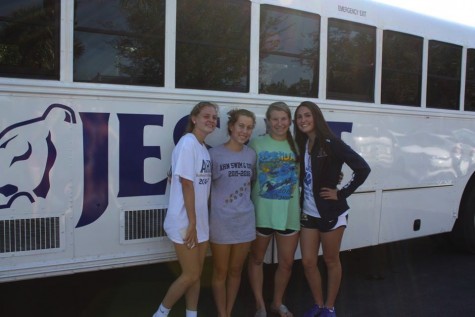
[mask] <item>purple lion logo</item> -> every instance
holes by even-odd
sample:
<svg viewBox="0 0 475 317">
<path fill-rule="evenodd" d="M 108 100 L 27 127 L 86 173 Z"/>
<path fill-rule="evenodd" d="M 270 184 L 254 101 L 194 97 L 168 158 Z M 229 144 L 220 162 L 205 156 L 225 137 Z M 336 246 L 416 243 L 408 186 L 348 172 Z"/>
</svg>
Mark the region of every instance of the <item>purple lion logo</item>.
<svg viewBox="0 0 475 317">
<path fill-rule="evenodd" d="M 27 198 L 32 204 L 39 198 L 45 199 L 50 191 L 51 186 L 50 181 L 52 169 L 57 159 L 58 154 L 54 139 L 54 132 L 58 125 L 68 125 L 76 123 L 75 112 L 70 108 L 60 104 L 51 104 L 42 115 L 36 118 L 13 124 L 0 132 L 0 209 L 10 208 L 15 200 L 20 197 Z"/>
</svg>

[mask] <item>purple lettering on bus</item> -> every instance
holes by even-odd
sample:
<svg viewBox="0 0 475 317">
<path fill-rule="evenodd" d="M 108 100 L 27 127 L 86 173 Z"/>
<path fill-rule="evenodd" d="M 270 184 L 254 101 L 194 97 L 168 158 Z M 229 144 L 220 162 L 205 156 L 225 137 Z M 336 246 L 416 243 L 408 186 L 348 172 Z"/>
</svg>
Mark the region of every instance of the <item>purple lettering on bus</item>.
<svg viewBox="0 0 475 317">
<path fill-rule="evenodd" d="M 119 133 L 119 190 L 118 197 L 146 196 L 151 195 L 165 195 L 167 183 L 167 178 L 153 184 L 146 183 L 144 179 L 144 163 L 146 158 L 154 158 L 161 159 L 161 153 L 160 146 L 144 146 L 144 135 L 143 131 L 145 126 L 163 126 L 164 115 L 136 114 L 118 114 L 120 126 Z M 167 134 L 158 134 L 155 138 L 164 140 L 167 138 Z"/>
<path fill-rule="evenodd" d="M 336 122 L 328 121 L 328 123 L 333 132 L 337 137 L 341 138 L 342 133 L 345 132 L 351 133 L 353 124 L 352 122 Z"/>
<path fill-rule="evenodd" d="M 83 132 L 84 188 L 83 207 L 81 216 L 76 226 L 77 228 L 85 226 L 97 220 L 104 212 L 108 205 L 108 135 L 109 113 L 80 113 L 83 126 Z"/>
</svg>

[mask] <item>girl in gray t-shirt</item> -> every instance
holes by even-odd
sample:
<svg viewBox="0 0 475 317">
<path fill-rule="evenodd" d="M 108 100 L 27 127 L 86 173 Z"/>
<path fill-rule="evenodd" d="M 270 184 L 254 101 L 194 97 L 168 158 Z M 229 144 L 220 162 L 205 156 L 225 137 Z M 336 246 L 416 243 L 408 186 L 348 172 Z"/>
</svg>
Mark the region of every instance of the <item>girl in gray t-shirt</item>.
<svg viewBox="0 0 475 317">
<path fill-rule="evenodd" d="M 210 220 L 210 242 L 213 258 L 213 266 L 212 287 L 216 305 L 219 316 L 230 316 L 239 288 L 242 269 L 250 247 L 251 242 L 256 238 L 254 206 L 250 198 L 251 190 L 251 183 L 256 161 L 256 155 L 254 150 L 245 145 L 251 136 L 255 123 L 255 114 L 242 108 L 228 112 L 228 126 L 229 140 L 225 143 L 209 150 L 212 163 L 212 175 Z"/>
</svg>

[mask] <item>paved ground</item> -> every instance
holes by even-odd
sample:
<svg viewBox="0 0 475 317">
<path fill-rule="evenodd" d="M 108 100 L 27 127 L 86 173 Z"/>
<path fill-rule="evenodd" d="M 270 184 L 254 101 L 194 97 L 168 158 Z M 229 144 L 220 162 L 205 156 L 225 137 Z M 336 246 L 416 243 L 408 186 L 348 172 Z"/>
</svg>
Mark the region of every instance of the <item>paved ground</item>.
<svg viewBox="0 0 475 317">
<path fill-rule="evenodd" d="M 344 274 L 341 291 L 336 305 L 338 317 L 400 317 L 475 316 L 475 255 L 462 254 L 455 251 L 438 236 L 394 243 L 375 247 L 341 252 Z M 73 275 L 0 284 L 0 316 L 5 317 L 49 316 L 88 317 L 151 317 L 167 288 L 178 272 L 177 263 L 168 263 L 87 273 Z M 299 317 L 311 304 L 311 297 L 302 272 L 300 261 L 296 261 L 293 275 L 286 298 L 287 306 Z M 208 258 L 203 278 L 199 317 L 216 316 L 210 286 L 211 266 Z M 253 316 L 254 304 L 245 274 L 233 317 Z M 275 269 L 275 265 L 266 265 L 265 297 L 270 302 L 272 286 L 271 275 Z M 184 317 L 184 303 L 182 299 L 174 308 L 169 317 Z"/>
</svg>

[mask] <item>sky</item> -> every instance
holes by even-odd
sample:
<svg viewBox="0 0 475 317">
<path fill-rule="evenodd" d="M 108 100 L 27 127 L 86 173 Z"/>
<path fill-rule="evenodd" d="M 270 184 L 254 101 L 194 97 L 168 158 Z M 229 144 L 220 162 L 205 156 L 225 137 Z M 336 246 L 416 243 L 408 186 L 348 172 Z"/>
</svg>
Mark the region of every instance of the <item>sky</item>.
<svg viewBox="0 0 475 317">
<path fill-rule="evenodd" d="M 475 1 L 471 0 L 372 0 L 374 1 L 388 4 L 429 15 L 448 20 L 468 25 L 475 27 Z"/>
</svg>

